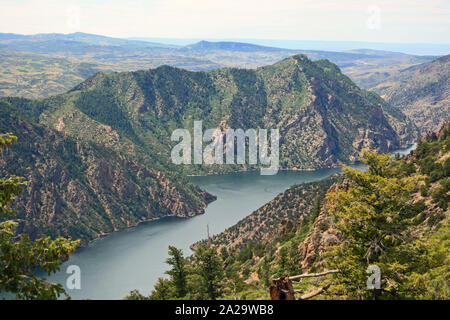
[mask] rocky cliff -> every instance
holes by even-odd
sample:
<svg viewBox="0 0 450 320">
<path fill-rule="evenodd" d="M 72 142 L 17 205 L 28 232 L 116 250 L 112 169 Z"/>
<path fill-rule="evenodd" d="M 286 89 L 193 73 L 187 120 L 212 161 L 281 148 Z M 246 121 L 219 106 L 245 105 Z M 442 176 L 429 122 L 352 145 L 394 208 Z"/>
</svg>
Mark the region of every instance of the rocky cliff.
<svg viewBox="0 0 450 320">
<path fill-rule="evenodd" d="M 88 143 L 66 137 L 57 131 L 41 125 L 14 118 L 5 113 L 1 113 L 0 126 L 3 130 L 13 132 L 20 137 L 18 143 L 0 152 L 0 175 L 14 174 L 24 176 L 28 184 L 24 192 L 13 204 L 21 223 L 19 229 L 35 238 L 44 234 L 54 236 L 69 236 L 76 239 L 81 238 L 83 245 L 102 235 L 136 225 L 141 222 L 171 216 L 184 218 L 203 213 L 207 203 L 215 198 L 179 177 L 175 177 L 117 153 L 103 146 Z"/>
</svg>

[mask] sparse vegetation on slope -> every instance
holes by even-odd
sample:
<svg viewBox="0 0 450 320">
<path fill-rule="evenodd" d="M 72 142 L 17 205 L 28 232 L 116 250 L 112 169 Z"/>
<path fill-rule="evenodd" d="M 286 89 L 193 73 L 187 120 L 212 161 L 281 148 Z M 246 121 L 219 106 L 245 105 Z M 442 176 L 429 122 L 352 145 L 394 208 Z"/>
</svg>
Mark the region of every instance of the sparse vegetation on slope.
<svg viewBox="0 0 450 320">
<path fill-rule="evenodd" d="M 419 129 L 422 135 L 438 130 L 444 123 L 450 119 L 450 54 L 433 61 L 416 66 L 407 68 L 400 71 L 375 86 L 372 90 L 378 93 L 388 102 L 406 114 L 416 125 Z"/>
<path fill-rule="evenodd" d="M 67 236 L 82 240 L 82 244 L 86 245 L 89 241 L 111 232 L 138 224 L 139 222 L 156 219 L 166 216 L 189 217 L 204 212 L 205 205 L 214 198 L 188 182 L 180 176 L 151 165 L 151 159 L 141 160 L 122 154 L 110 146 L 80 137 L 69 137 L 49 127 L 33 122 L 26 114 L 26 108 L 23 113 L 4 102 L 0 102 L 0 127 L 21 134 L 20 142 L 0 154 L 0 175 L 13 174 L 24 176 L 28 182 L 24 192 L 13 205 L 21 221 L 17 229 L 35 238 L 44 234 L 52 237 Z"/>
</svg>

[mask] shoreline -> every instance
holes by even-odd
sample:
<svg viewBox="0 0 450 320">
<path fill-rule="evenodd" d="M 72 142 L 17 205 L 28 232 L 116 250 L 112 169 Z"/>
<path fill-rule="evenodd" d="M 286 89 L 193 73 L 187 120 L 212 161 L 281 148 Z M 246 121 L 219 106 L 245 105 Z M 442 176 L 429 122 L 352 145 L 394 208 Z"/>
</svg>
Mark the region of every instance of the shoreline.
<svg viewBox="0 0 450 320">
<path fill-rule="evenodd" d="M 89 246 L 95 242 L 105 237 L 114 233 L 118 232 L 135 228 L 144 223 L 149 223 L 161 220 L 161 219 L 170 218 L 187 219 L 195 217 L 199 215 L 201 215 L 205 214 L 205 210 L 208 205 L 208 204 L 214 202 L 212 201 L 207 204 L 203 209 L 203 211 L 192 216 L 185 216 L 167 215 L 162 217 L 158 217 L 146 219 L 138 222 L 129 226 L 120 229 L 105 233 L 100 234 L 99 236 L 91 240 L 89 240 L 87 244 L 80 244 L 75 250 L 75 251 L 81 248 L 85 248 Z"/>
<path fill-rule="evenodd" d="M 146 219 L 138 222 L 134 224 L 121 229 L 116 230 L 111 232 L 101 234 L 97 237 L 91 240 L 85 245 L 81 245 L 77 248 L 83 248 L 87 247 L 96 241 L 100 239 L 113 233 L 134 228 L 135 228 L 144 223 L 148 223 L 160 220 L 166 218 L 172 218 L 187 219 L 195 217 L 199 215 L 205 214 L 205 211 L 209 204 L 215 201 L 218 198 L 214 195 L 215 199 L 209 202 L 205 201 L 206 204 L 201 213 L 198 213 L 191 216 L 185 216 L 167 215 L 162 217 L 158 217 Z M 318 170 L 331 169 L 335 169 L 340 167 L 344 164 L 345 165 L 354 165 L 361 162 L 357 161 L 352 161 L 354 162 L 344 163 L 342 162 L 338 164 L 330 166 L 312 169 L 288 168 L 279 168 L 279 171 L 294 172 L 309 172 Z M 217 176 L 231 174 L 235 173 L 252 172 L 260 170 L 262 168 L 257 168 L 253 169 L 245 169 L 232 171 L 228 172 L 207 174 L 189 175 L 184 176 L 188 178 L 191 177 L 198 177 Z M 397 153 L 395 151 L 402 149 L 405 150 L 417 145 L 417 143 L 408 144 L 406 148 L 395 149 L 387 153 L 393 154 Z"/>
<path fill-rule="evenodd" d="M 284 171 L 307 172 L 325 169 L 335 169 L 340 167 L 343 165 L 354 165 L 360 163 L 357 159 L 356 161 L 352 161 L 345 163 L 341 161 L 338 163 L 329 166 L 325 166 L 317 168 L 297 168 L 295 167 L 291 168 L 285 167 L 287 168 L 279 168 L 278 171 Z M 245 169 L 235 170 L 227 172 L 212 173 L 192 174 L 186 174 L 185 177 L 200 177 L 222 175 L 237 173 L 247 172 L 251 172 L 261 170 L 261 168 L 253 168 L 251 169 Z M 388 154 L 388 153 L 392 155 L 399 152 L 394 151 L 402 150 L 406 150 L 412 147 L 417 145 L 417 142 L 413 142 L 408 144 L 404 147 L 397 148 L 383 153 L 384 154 Z"/>
<path fill-rule="evenodd" d="M 252 172 L 261 170 L 261 168 L 257 168 L 255 169 L 248 169 L 236 170 L 227 172 L 215 173 L 207 174 L 209 173 L 201 174 L 186 174 L 185 177 L 198 177 L 215 176 L 231 174 L 235 173 Z M 318 168 L 307 168 L 303 169 L 299 168 L 280 168 L 277 170 L 281 171 L 304 172 L 309 172 L 318 170 L 331 169 L 339 168 L 342 164 L 336 164 L 338 165 Z M 348 163 L 348 165 L 352 165 L 358 163 L 357 161 L 355 162 Z"/>
</svg>

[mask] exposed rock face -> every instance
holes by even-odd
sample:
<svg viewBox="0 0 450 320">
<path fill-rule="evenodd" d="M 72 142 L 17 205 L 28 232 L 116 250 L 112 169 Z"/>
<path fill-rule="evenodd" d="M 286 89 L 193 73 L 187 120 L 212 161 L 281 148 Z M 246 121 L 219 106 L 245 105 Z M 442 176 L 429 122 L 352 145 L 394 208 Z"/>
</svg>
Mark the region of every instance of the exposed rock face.
<svg viewBox="0 0 450 320">
<path fill-rule="evenodd" d="M 114 152 L 63 137 L 60 133 L 45 127 L 14 119 L 5 115 L 0 118 L 0 127 L 15 132 L 19 137 L 18 143 L 2 151 L 0 158 L 0 176 L 14 173 L 25 177 L 28 182 L 24 192 L 14 203 L 14 207 L 22 220 L 19 229 L 35 238 L 43 234 L 54 236 L 69 236 L 82 239 L 83 244 L 104 234 L 136 225 L 141 222 L 167 216 L 188 217 L 203 213 L 207 202 L 213 201 L 214 197 L 185 182 L 171 179 L 162 173 Z"/>
<path fill-rule="evenodd" d="M 450 119 L 450 54 L 427 63 L 405 69 L 388 78 L 383 82 L 377 85 L 373 90 L 380 94 L 388 102 L 399 109 L 412 119 L 423 135 L 429 132 L 436 132 L 444 123 Z"/>
<path fill-rule="evenodd" d="M 341 240 L 339 232 L 333 227 L 333 219 L 329 214 L 329 210 L 332 205 L 331 201 L 325 200 L 320 212 L 311 229 L 311 230 L 303 242 L 299 245 L 299 253 L 302 270 L 307 271 L 314 265 L 319 268 L 322 267 L 321 262 L 321 258 L 326 251 L 328 247 L 338 244 Z M 330 188 L 328 192 L 335 192 L 339 190 L 345 191 L 348 187 L 348 182 L 346 181 L 341 184 L 333 184 Z"/>
</svg>

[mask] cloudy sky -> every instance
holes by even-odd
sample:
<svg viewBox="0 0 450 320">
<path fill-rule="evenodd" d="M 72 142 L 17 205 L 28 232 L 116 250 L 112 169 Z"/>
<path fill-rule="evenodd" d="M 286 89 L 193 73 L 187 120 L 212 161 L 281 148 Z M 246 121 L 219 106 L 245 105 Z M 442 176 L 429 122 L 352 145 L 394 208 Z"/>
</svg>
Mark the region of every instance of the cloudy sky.
<svg viewBox="0 0 450 320">
<path fill-rule="evenodd" d="M 203 38 L 243 38 L 297 40 L 370 41 L 375 42 L 421 42 L 450 43 L 450 0 L 341 0 L 337 1 L 325 0 L 133 0 L 76 0 L 72 1 L 54 0 L 0 0 L 0 32 L 7 32 L 29 34 L 55 32 L 59 33 L 84 32 L 119 37 Z"/>
</svg>

